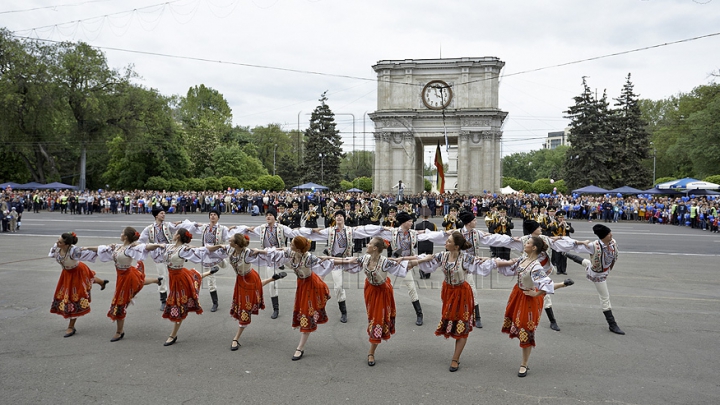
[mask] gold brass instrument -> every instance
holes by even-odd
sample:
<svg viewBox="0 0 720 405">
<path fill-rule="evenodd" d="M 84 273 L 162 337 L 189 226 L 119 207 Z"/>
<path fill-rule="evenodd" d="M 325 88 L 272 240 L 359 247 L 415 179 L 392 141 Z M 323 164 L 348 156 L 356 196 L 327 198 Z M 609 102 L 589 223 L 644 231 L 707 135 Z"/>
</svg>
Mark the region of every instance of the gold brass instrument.
<svg viewBox="0 0 720 405">
<path fill-rule="evenodd" d="M 305 213 L 304 220 L 307 221 L 313 218 L 317 218 L 318 217 L 317 208 L 318 207 L 314 206 Z"/>
<path fill-rule="evenodd" d="M 376 198 L 373 198 L 372 203 L 372 215 L 370 215 L 370 221 L 372 222 L 376 222 L 380 220 L 382 216 L 382 208 L 380 205 L 380 200 Z"/>
</svg>

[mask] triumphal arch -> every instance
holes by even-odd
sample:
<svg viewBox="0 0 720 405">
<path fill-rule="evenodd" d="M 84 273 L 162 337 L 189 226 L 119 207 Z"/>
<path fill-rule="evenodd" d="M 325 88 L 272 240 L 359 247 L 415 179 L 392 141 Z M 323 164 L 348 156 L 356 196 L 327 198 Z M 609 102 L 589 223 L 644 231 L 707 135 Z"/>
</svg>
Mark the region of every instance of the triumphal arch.
<svg viewBox="0 0 720 405">
<path fill-rule="evenodd" d="M 505 63 L 495 57 L 472 58 L 383 60 L 372 67 L 378 75 L 377 111 L 369 115 L 375 124 L 375 148 L 374 193 L 390 193 L 401 179 L 405 185 L 405 194 L 421 192 L 424 185 L 423 169 L 424 146 L 436 146 L 439 140 L 447 164 L 448 155 L 445 149 L 446 133 L 450 151 L 450 159 L 456 158 L 446 175 L 451 179 L 456 174 L 456 191 L 463 194 L 476 194 L 484 190 L 497 191 L 501 188 L 501 128 L 507 113 L 500 110 L 498 102 L 499 74 Z M 446 181 L 446 189 L 454 189 L 455 185 Z"/>
</svg>

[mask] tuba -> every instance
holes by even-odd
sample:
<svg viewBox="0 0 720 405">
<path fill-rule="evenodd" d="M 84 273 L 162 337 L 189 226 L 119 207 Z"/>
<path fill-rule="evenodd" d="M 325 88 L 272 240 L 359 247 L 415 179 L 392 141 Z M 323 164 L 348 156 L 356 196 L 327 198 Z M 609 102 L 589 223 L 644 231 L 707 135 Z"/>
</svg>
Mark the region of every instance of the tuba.
<svg viewBox="0 0 720 405">
<path fill-rule="evenodd" d="M 380 200 L 376 198 L 373 198 L 372 203 L 372 213 L 370 216 L 370 220 L 373 222 L 381 221 L 380 220 L 382 216 L 382 208 L 380 205 Z"/>
</svg>

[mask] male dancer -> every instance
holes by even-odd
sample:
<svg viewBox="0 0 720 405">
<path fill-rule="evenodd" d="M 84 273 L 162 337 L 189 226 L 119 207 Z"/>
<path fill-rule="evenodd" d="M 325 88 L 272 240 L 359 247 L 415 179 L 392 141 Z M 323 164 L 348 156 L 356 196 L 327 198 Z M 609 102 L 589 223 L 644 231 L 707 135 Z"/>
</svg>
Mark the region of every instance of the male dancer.
<svg viewBox="0 0 720 405">
<path fill-rule="evenodd" d="M 390 247 L 393 251 L 392 255 L 395 257 L 416 256 L 418 241 L 431 241 L 434 243 L 442 243 L 446 240 L 445 231 L 441 231 L 433 232 L 424 230 L 420 231 L 412 229 L 413 223 L 411 215 L 404 211 L 398 213 L 396 217 L 397 228 L 384 227 L 382 231 L 375 235 L 390 241 Z M 423 324 L 423 315 L 412 271 L 408 271 L 404 279 L 404 283 L 406 287 L 417 316 L 416 323 L 419 326 Z"/>
<path fill-rule="evenodd" d="M 152 214 L 155 219 L 154 223 L 144 228 L 137 243 L 152 244 L 168 244 L 172 243 L 173 237 L 178 227 L 176 223 L 168 223 L 164 222 L 166 214 L 164 210 L 157 208 L 152 208 Z M 155 260 L 159 250 L 153 250 L 150 253 L 155 263 L 158 275 L 162 280 L 158 287 L 161 304 L 160 310 L 164 312 L 167 296 L 167 284 L 169 279 L 167 267 L 164 262 Z"/>
<path fill-rule="evenodd" d="M 188 221 L 185 224 L 190 232 L 196 235 L 201 235 L 204 246 L 222 245 L 227 243 L 231 235 L 228 234 L 229 230 L 226 226 L 218 224 L 220 212 L 217 208 L 212 208 L 208 214 L 210 223 L 208 224 L 195 223 Z M 203 269 L 202 273 L 214 270 L 209 276 L 204 277 L 207 281 L 213 305 L 210 312 L 216 312 L 218 308 L 218 298 L 215 272 L 216 274 L 220 268 L 224 268 L 228 265 L 225 259 L 206 259 L 202 264 Z"/>
<path fill-rule="evenodd" d="M 617 260 L 619 253 L 617 242 L 614 239 L 610 228 L 601 224 L 597 224 L 593 226 L 593 231 L 599 239 L 593 242 L 587 241 L 579 242 L 567 237 L 562 240 L 568 240 L 573 242 L 574 250 L 579 253 L 586 253 L 590 255 L 590 259 L 583 259 L 575 255 L 567 254 L 566 256 L 577 263 L 583 265 L 586 269 L 587 278 L 594 283 L 599 295 L 603 312 L 608 323 L 610 331 L 617 334 L 624 335 L 625 333 L 620 329 L 615 320 L 612 311 L 606 280 L 610 271 L 614 266 Z"/>
<path fill-rule="evenodd" d="M 255 227 L 249 227 L 242 233 L 260 238 L 262 249 L 275 248 L 285 248 L 287 239 L 302 235 L 308 237 L 309 231 L 305 228 L 300 228 L 294 230 L 287 226 L 277 223 L 277 213 L 271 208 L 265 213 L 266 224 Z M 279 281 L 276 280 L 268 284 L 273 308 L 271 319 L 277 319 L 279 315 L 279 308 L 278 289 Z M 273 277 L 276 273 L 275 266 L 271 267 L 265 267 L 267 278 Z"/>
<path fill-rule="evenodd" d="M 374 236 L 377 226 L 373 231 L 369 231 L 366 226 L 361 226 L 355 227 L 345 226 L 346 214 L 343 210 L 337 210 L 334 214 L 334 221 L 335 225 L 321 230 L 317 228 L 312 229 L 312 233 L 307 238 L 312 241 L 327 241 L 326 255 L 341 258 L 350 257 L 353 253 L 353 240 Z M 341 314 L 340 322 L 347 323 L 346 295 L 343 285 L 343 272 L 342 267 L 333 267 L 332 274 L 335 294 L 338 300 L 338 304 Z"/>
</svg>

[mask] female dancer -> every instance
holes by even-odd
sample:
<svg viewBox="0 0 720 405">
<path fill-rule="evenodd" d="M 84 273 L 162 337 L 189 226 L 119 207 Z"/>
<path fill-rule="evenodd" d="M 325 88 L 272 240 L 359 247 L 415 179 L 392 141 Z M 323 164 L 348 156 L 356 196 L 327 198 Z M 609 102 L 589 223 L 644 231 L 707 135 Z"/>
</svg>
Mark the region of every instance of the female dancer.
<svg viewBox="0 0 720 405">
<path fill-rule="evenodd" d="M 133 227 L 125 227 L 120 236 L 122 244 L 103 245 L 96 247 L 83 247 L 82 250 L 96 252 L 96 256 L 91 258 L 93 262 L 97 256 L 102 262 L 114 261 L 117 275 L 116 289 L 107 315 L 116 325 L 116 333 L 110 341 L 115 343 L 124 337 L 124 323 L 127 313 L 127 309 L 135 295 L 140 292 L 144 285 L 155 284 L 160 285 L 163 278 L 146 278 L 144 270 L 143 258 L 147 255 L 143 245 L 132 245 L 141 236 Z M 132 265 L 137 260 L 137 267 Z"/>
<path fill-rule="evenodd" d="M 162 317 L 174 322 L 173 330 L 163 346 L 173 345 L 177 340 L 177 334 L 183 321 L 187 316 L 189 312 L 194 312 L 200 315 L 203 311 L 199 303 L 198 292 L 202 278 L 217 272 L 217 268 L 206 272 L 202 275 L 194 269 L 188 269 L 184 267 L 186 260 L 196 263 L 201 263 L 208 253 L 219 249 L 221 245 L 195 248 L 189 245 L 193 237 L 186 228 L 179 228 L 173 238 L 173 244 L 148 244 L 144 246 L 146 250 L 162 249 L 162 254 L 159 258 L 167 265 L 169 276 L 168 286 L 169 290 L 165 308 Z"/>
<path fill-rule="evenodd" d="M 430 273 L 440 268 L 445 275 L 441 293 L 442 304 L 442 318 L 435 332 L 435 336 L 453 337 L 455 341 L 455 348 L 449 371 L 454 372 L 459 369 L 459 360 L 470 332 L 473 328 L 474 322 L 474 301 L 472 289 L 466 280 L 469 273 L 478 274 L 484 276 L 488 275 L 495 266 L 494 261 L 481 257 L 477 257 L 461 251 L 468 249 L 472 246 L 459 232 L 455 230 L 445 242 L 446 251 L 432 255 L 402 257 L 395 260 L 411 260 L 409 267 L 419 266 L 423 272 Z"/>
<path fill-rule="evenodd" d="M 325 306 L 330 297 L 328 285 L 321 279 L 333 269 L 332 261 L 321 261 L 315 256 L 309 253 L 311 243 L 307 238 L 300 236 L 295 236 L 292 241 L 290 248 L 266 250 L 255 250 L 259 255 L 267 261 L 280 265 L 289 265 L 297 276 L 297 285 L 292 322 L 292 328 L 300 328 L 301 336 L 298 346 L 292 358 L 293 362 L 299 360 L 303 357 L 305 345 L 311 332 L 316 331 L 318 324 L 325 324 L 328 320 Z"/>
<path fill-rule="evenodd" d="M 369 336 L 370 348 L 368 356 L 368 366 L 375 366 L 375 351 L 381 341 L 390 339 L 391 335 L 395 333 L 395 327 L 396 309 L 392 284 L 388 274 L 403 277 L 407 274 L 407 262 L 397 263 L 389 260 L 380 254 L 390 246 L 381 237 L 373 237 L 367 247 L 367 253 L 360 257 L 335 258 L 328 256 L 323 256 L 319 259 L 332 261 L 336 266 L 344 265 L 343 270 L 353 273 L 364 271 L 366 276 L 364 294 L 368 319 L 367 331 Z"/>
<path fill-rule="evenodd" d="M 108 280 L 103 280 L 95 277 L 95 273 L 79 260 L 86 260 L 93 255 L 89 252 L 85 253 L 76 245 L 78 238 L 74 232 L 62 234 L 47 256 L 52 257 L 62 266 L 61 275 L 56 288 L 50 312 L 70 319 L 64 338 L 72 336 L 76 333 L 75 325 L 77 318 L 90 312 L 91 290 L 93 284 L 101 285 L 101 290 L 104 290 Z"/>
<path fill-rule="evenodd" d="M 518 282 L 513 288 L 509 298 L 505 313 L 502 332 L 508 334 L 510 338 L 518 337 L 522 351 L 522 361 L 517 377 L 526 377 L 528 369 L 528 362 L 531 351 L 535 344 L 535 332 L 541 317 L 543 305 L 543 297 L 547 294 L 553 294 L 555 290 L 572 284 L 567 282 L 563 283 L 555 283 L 549 278 L 540 262 L 541 258 L 541 253 L 547 250 L 547 246 L 542 238 L 538 236 L 533 236 L 525 242 L 523 256 L 517 259 L 507 260 L 496 259 L 499 273 L 509 276 L 517 276 Z"/>
<path fill-rule="evenodd" d="M 257 315 L 260 309 L 265 309 L 262 287 L 269 283 L 285 277 L 288 273 L 282 272 L 276 273 L 270 278 L 261 280 L 256 270 L 250 265 L 259 261 L 256 252 L 247 248 L 250 237 L 239 234 L 235 234 L 229 238 L 229 244 L 221 247 L 211 255 L 220 259 L 229 258 L 229 263 L 237 274 L 230 314 L 234 318 L 239 321 L 239 328 L 231 344 L 231 351 L 237 351 L 240 345 L 239 339 L 244 330 L 251 322 L 251 315 Z"/>
</svg>

